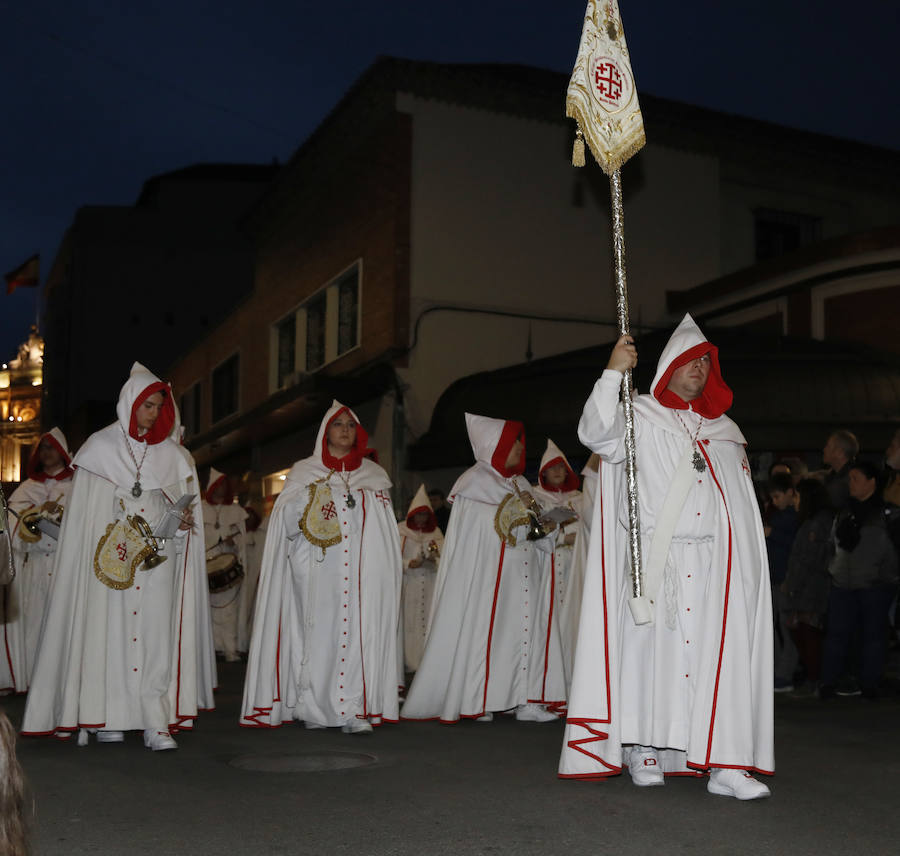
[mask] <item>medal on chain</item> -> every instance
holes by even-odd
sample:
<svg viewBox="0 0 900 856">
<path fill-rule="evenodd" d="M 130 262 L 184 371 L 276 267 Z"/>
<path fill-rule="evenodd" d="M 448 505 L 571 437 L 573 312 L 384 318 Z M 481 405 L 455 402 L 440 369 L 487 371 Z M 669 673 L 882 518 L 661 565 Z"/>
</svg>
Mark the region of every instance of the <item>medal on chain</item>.
<svg viewBox="0 0 900 856">
<path fill-rule="evenodd" d="M 140 462 L 138 462 L 134 453 L 128 436 L 120 425 L 127 449 L 136 469 L 136 475 L 135 482 L 131 490 L 132 497 L 139 498 L 143 493 L 140 481 L 140 475 L 149 447 L 149 443 L 144 443 L 144 450 Z"/>
<path fill-rule="evenodd" d="M 699 417 L 700 420 L 693 436 L 681 416 L 676 410 L 675 415 L 690 438 L 693 451 L 691 462 L 693 467 L 699 474 L 706 470 L 706 463 L 699 449 L 697 439 L 703 423 L 703 416 Z"/>
</svg>

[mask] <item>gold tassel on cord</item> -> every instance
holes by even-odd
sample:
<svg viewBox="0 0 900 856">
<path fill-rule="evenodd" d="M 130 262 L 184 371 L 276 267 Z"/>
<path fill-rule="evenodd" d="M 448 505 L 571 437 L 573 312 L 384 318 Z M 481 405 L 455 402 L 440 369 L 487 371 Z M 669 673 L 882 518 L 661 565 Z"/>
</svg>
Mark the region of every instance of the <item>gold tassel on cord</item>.
<svg viewBox="0 0 900 856">
<path fill-rule="evenodd" d="M 573 147 L 572 160 L 573 167 L 585 167 L 585 153 L 583 133 L 579 126 L 578 126 Z"/>
</svg>

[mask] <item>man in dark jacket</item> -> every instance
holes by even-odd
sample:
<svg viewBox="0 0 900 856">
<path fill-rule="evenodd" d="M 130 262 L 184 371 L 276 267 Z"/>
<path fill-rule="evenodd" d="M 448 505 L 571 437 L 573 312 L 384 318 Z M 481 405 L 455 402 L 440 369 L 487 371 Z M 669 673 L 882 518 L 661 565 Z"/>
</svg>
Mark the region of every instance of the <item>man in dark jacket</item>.
<svg viewBox="0 0 900 856">
<path fill-rule="evenodd" d="M 888 532 L 884 504 L 877 490 L 877 468 L 868 462 L 858 462 L 850 466 L 848 474 L 849 499 L 847 508 L 840 512 L 835 522 L 834 533 L 835 553 L 829 567 L 833 583 L 829 599 L 828 626 L 825 643 L 820 696 L 824 699 L 835 694 L 835 684 L 843 669 L 855 631 L 861 634 L 858 675 L 863 696 L 875 699 L 886 661 L 888 611 L 897 589 L 898 557 Z"/>
</svg>

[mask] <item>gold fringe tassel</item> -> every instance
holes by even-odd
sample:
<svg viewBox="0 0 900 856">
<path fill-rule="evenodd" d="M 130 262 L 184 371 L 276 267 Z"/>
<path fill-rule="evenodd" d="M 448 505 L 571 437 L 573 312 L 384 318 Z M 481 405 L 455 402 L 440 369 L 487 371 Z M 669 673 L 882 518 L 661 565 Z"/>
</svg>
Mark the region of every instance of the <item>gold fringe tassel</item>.
<svg viewBox="0 0 900 856">
<path fill-rule="evenodd" d="M 573 167 L 585 167 L 585 149 L 583 133 L 580 127 L 578 126 L 573 147 L 572 160 Z"/>
</svg>

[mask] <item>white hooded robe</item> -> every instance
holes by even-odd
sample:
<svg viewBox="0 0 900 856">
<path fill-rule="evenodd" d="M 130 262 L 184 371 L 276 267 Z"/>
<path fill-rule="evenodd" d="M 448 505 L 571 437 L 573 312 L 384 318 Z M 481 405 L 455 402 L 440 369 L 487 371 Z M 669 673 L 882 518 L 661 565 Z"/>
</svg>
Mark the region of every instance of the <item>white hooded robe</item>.
<svg viewBox="0 0 900 856">
<path fill-rule="evenodd" d="M 438 562 L 432 557 L 431 545 L 434 545 L 439 555 L 443 545 L 443 535 L 437 525 L 424 484 L 420 486 L 410 505 L 406 519 L 398 524 L 403 565 L 402 615 L 404 664 L 407 671 L 414 672 L 418 669 L 424 650 L 432 603 Z M 415 513 L 426 510 L 430 516 L 428 526 L 423 530 L 416 529 L 411 523 Z M 410 561 L 420 559 L 422 563 L 417 567 L 410 567 Z"/>
<path fill-rule="evenodd" d="M 624 744 L 656 746 L 664 773 L 698 773 L 714 766 L 773 773 L 772 623 L 766 548 L 743 438 L 735 423 L 714 409 L 701 421 L 698 399 L 688 409 L 666 389 L 666 381 L 680 356 L 711 353 L 711 368 L 703 396 L 718 382 L 732 400 L 718 370 L 718 356 L 689 316 L 685 317 L 664 348 L 651 394 L 635 399 L 638 494 L 643 556 L 646 563 L 656 522 L 678 463 L 699 427 L 696 445 L 706 466 L 702 472 L 695 472 L 671 539 L 663 580 L 658 591 L 646 593 L 655 603 L 652 623 L 636 626 L 629 611 L 630 563 L 627 547 L 627 502 L 624 493 L 624 416 L 618 399 L 622 373 L 607 369 L 597 382 L 579 423 L 579 440 L 601 456 L 600 487 L 595 505 L 574 670 L 559 775 L 568 778 L 594 778 L 621 772 Z"/>
<path fill-rule="evenodd" d="M 20 517 L 12 517 L 10 524 L 17 576 L 2 592 L 3 610 L 2 638 L 0 642 L 0 692 L 11 691 L 22 693 L 27 691 L 33 669 L 51 581 L 57 540 L 42 531 L 39 540 L 34 542 L 22 538 L 21 516 L 40 508 L 46 503 L 54 503 L 65 509 L 72 486 L 71 458 L 65 436 L 59 428 L 53 428 L 39 439 L 38 445 L 46 438 L 56 446 L 62 457 L 63 470 L 54 476 L 35 473 L 19 485 L 9 499 L 9 506 Z M 29 472 L 33 472 L 38 463 L 36 446 L 29 465 Z"/>
<path fill-rule="evenodd" d="M 557 508 L 569 509 L 578 517 L 573 522 L 556 529 L 553 534 L 553 553 L 547 554 L 545 561 L 549 564 L 544 572 L 550 576 L 550 587 L 553 594 L 551 623 L 555 625 L 553 635 L 554 643 L 561 647 L 567 687 L 570 681 L 571 660 L 567 660 L 567 647 L 566 640 L 575 635 L 570 623 L 577 625 L 577 614 L 566 610 L 566 596 L 570 586 L 570 578 L 578 536 L 582 526 L 581 518 L 583 497 L 581 491 L 577 489 L 578 479 L 565 456 L 552 440 L 548 439 L 546 448 L 539 467 L 539 483 L 532 488 L 533 496 L 545 511 Z M 560 491 L 542 485 L 542 475 L 548 467 L 560 462 L 566 467 L 567 477 Z M 572 544 L 565 544 L 568 535 L 575 535 L 576 541 Z"/>
<path fill-rule="evenodd" d="M 504 498 L 515 492 L 514 483 L 525 493 L 531 487 L 520 475 L 504 476 L 491 464 L 508 426 L 517 424 L 466 413 L 467 428 L 476 463 L 458 479 L 451 492 L 452 509 L 439 568 L 425 653 L 402 710 L 403 719 L 438 719 L 451 723 L 463 718 L 477 718 L 489 712 L 509 710 L 528 703 L 560 706 L 565 699 L 562 662 L 558 644 L 550 644 L 550 581 L 537 554 L 553 550 L 549 537 L 534 542 L 526 540 L 527 524 L 514 527 L 515 546 L 503 539 L 495 528 L 495 517 Z"/>
<path fill-rule="evenodd" d="M 374 725 L 398 719 L 399 663 L 398 638 L 402 566 L 397 529 L 389 492 L 391 483 L 384 469 L 365 457 L 356 469 L 335 472 L 323 462 L 327 425 L 343 410 L 357 422 L 357 442 L 366 435 L 354 413 L 335 401 L 321 422 L 314 454 L 292 466 L 269 519 L 259 581 L 240 721 L 244 727 L 278 727 L 293 720 L 321 726 L 343 726 L 364 718 Z M 321 512 L 339 523 L 340 541 L 324 549 L 308 540 L 298 525 L 311 501 L 311 487 L 318 482 L 329 484 L 332 500 Z M 348 494 L 355 499 L 353 508 L 347 501 Z"/>
<path fill-rule="evenodd" d="M 191 728 L 198 711 L 196 574 L 204 574 L 201 536 L 183 532 L 166 542 L 161 552 L 167 559 L 152 570 L 138 569 L 131 587 L 118 591 L 101 582 L 95 573 L 95 551 L 109 524 L 128 515 L 141 515 L 153 528 L 163 516 L 168 502 L 198 490 L 186 460 L 177 444 L 170 437 L 151 444 L 131 440 L 132 451 L 141 462 L 141 497 L 131 495 L 137 470 L 126 445 L 134 407 L 149 387 L 165 387 L 153 374 L 136 362 L 121 392 L 117 407 L 118 421 L 90 436 L 73 461 L 76 468 L 69 508 L 63 519 L 46 620 L 24 716 L 23 735 L 69 734 L 79 728 L 170 731 Z M 175 420 L 164 408 L 157 420 Z"/>
</svg>

